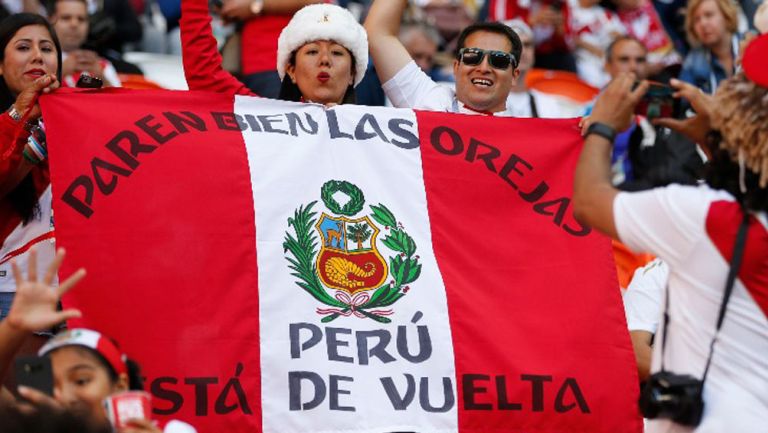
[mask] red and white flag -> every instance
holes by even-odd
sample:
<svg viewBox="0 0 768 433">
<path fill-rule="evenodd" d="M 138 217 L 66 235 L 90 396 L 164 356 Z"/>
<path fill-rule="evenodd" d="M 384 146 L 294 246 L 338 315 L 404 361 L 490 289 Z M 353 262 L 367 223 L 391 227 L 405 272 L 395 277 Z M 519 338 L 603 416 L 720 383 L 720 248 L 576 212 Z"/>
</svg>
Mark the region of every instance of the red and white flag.
<svg viewBox="0 0 768 433">
<path fill-rule="evenodd" d="M 116 338 L 126 352 L 142 364 L 157 417 L 183 419 L 205 432 L 299 433 L 304 432 L 641 432 L 642 425 L 636 406 L 638 383 L 608 240 L 576 222 L 571 211 L 572 172 L 582 143 L 574 121 L 504 119 L 354 106 L 323 106 L 203 93 L 108 90 L 48 95 L 41 99 L 49 137 L 57 239 L 69 252 L 64 274 L 83 265 L 90 274 L 64 301 L 83 310 L 84 318 L 71 325 L 92 327 Z"/>
</svg>

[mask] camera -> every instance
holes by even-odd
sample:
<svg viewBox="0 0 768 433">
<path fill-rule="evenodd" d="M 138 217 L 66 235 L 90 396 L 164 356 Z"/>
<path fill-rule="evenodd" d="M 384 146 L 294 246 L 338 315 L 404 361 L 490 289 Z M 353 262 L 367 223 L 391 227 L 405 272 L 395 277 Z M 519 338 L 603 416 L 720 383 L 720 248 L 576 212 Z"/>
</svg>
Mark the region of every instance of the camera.
<svg viewBox="0 0 768 433">
<path fill-rule="evenodd" d="M 649 119 L 661 117 L 672 117 L 676 118 L 680 117 L 681 111 L 681 107 L 679 99 L 674 98 L 674 89 L 661 83 L 651 82 L 648 90 L 641 100 L 637 105 L 635 109 L 636 114 L 644 116 Z M 634 87 L 640 84 L 636 82 Z"/>
<path fill-rule="evenodd" d="M 700 423 L 703 413 L 704 403 L 702 398 L 703 382 L 693 376 L 677 374 L 666 371 L 662 371 L 652 374 L 641 391 L 639 402 L 640 409 L 644 417 L 651 419 L 661 418 L 671 420 L 680 425 L 695 427 Z"/>
<path fill-rule="evenodd" d="M 104 85 L 103 81 L 99 78 L 91 75 L 85 72 L 82 72 L 76 84 L 76 88 L 100 89 Z"/>
</svg>

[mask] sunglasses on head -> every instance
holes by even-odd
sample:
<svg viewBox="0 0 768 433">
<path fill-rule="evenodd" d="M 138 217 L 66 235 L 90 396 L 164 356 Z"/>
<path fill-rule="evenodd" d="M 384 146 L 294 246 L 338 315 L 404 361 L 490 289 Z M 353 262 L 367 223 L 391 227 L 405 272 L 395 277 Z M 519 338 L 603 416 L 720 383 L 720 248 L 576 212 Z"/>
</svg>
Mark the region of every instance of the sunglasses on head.
<svg viewBox="0 0 768 433">
<path fill-rule="evenodd" d="M 464 65 L 471 66 L 476 66 L 481 64 L 487 53 L 488 57 L 488 62 L 491 67 L 501 70 L 506 70 L 512 65 L 513 69 L 517 67 L 517 62 L 514 55 L 503 51 L 489 50 L 485 50 L 477 48 L 462 48 L 459 52 L 459 59 Z"/>
</svg>

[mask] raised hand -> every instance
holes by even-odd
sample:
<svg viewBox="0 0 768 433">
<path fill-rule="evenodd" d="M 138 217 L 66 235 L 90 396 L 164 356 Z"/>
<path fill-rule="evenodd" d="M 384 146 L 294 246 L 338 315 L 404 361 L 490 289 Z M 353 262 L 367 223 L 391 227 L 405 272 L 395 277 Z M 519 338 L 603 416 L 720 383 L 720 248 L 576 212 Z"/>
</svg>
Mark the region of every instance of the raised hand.
<svg viewBox="0 0 768 433">
<path fill-rule="evenodd" d="M 48 267 L 42 280 L 38 282 L 37 269 L 37 253 L 33 247 L 29 252 L 29 262 L 27 279 L 25 279 L 18 265 L 12 260 L 12 269 L 16 284 L 16 293 L 7 320 L 9 325 L 17 329 L 30 332 L 45 330 L 63 321 L 81 316 L 80 310 L 74 309 L 57 311 L 57 305 L 61 296 L 77 284 L 87 274 L 83 268 L 79 269 L 57 287 L 51 286 L 65 255 L 64 249 L 58 249 L 54 260 Z"/>
</svg>

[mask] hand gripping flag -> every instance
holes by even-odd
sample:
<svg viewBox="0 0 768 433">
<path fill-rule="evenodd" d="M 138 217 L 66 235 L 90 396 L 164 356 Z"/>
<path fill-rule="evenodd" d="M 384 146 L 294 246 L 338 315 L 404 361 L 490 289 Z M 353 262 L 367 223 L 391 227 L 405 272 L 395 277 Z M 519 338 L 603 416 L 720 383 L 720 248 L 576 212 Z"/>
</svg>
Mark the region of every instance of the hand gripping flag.
<svg viewBox="0 0 768 433">
<path fill-rule="evenodd" d="M 57 241 L 69 251 L 65 274 L 83 265 L 90 276 L 65 299 L 66 306 L 79 306 L 85 316 L 69 325 L 91 327 L 117 338 L 124 351 L 143 365 L 156 417 L 184 419 L 205 432 L 297 433 L 302 432 L 641 432 L 642 424 L 636 408 L 638 382 L 618 291 L 609 241 L 573 219 L 571 201 L 572 173 L 582 143 L 574 121 L 505 119 L 353 106 L 323 106 L 203 93 L 110 90 L 51 94 L 41 99 L 50 143 Z"/>
</svg>

